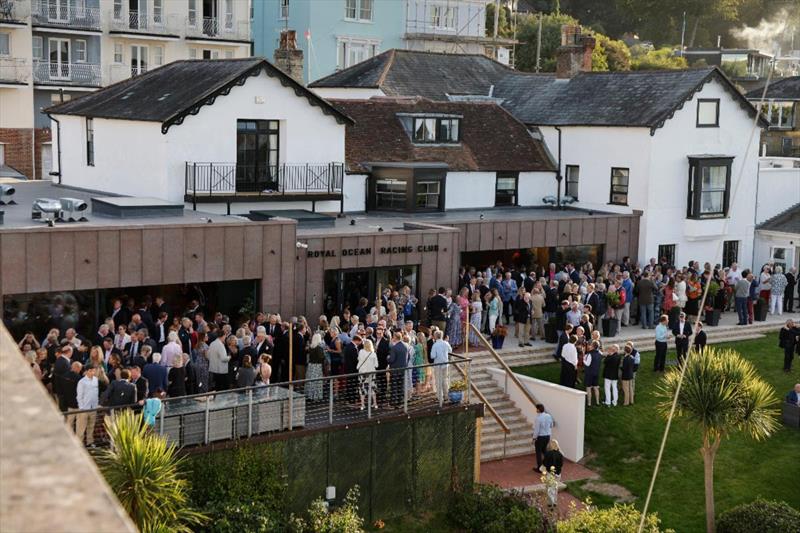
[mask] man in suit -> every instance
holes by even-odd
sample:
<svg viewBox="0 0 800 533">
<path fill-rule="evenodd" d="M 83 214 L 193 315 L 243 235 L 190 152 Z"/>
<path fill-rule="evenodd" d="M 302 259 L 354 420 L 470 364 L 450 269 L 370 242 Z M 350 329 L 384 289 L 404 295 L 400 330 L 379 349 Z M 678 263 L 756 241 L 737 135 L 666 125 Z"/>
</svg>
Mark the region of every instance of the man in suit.
<svg viewBox="0 0 800 533">
<path fill-rule="evenodd" d="M 376 326 L 375 333 L 374 346 L 378 361 L 377 370 L 386 370 L 389 364 L 388 359 L 391 349 L 390 337 L 385 328 L 385 323 L 380 323 Z M 385 372 L 379 372 L 375 378 L 375 385 L 377 392 L 377 399 L 380 404 L 383 404 L 385 400 L 387 384 Z"/>
<path fill-rule="evenodd" d="M 786 402 L 792 404 L 800 406 L 800 382 L 794 385 L 793 390 L 788 393 L 786 397 Z"/>
<path fill-rule="evenodd" d="M 142 369 L 138 366 L 133 366 L 129 367 L 130 377 L 130 382 L 136 387 L 138 404 L 140 405 L 144 405 L 144 401 L 149 397 L 149 383 L 147 379 L 142 376 Z"/>
<path fill-rule="evenodd" d="M 276 382 L 284 382 L 288 381 L 289 338 L 288 337 L 289 323 L 284 323 L 274 339 L 273 358 L 272 368 L 274 377 Z"/>
<path fill-rule="evenodd" d="M 407 365 L 408 349 L 402 341 L 402 334 L 399 332 L 394 332 L 392 339 L 392 345 L 387 360 L 391 372 L 390 389 L 390 405 L 395 408 L 399 408 L 403 401 L 403 386 L 405 378 L 405 369 Z"/>
<path fill-rule="evenodd" d="M 253 360 L 255 361 L 260 359 L 260 356 L 266 353 L 270 354 L 272 350 L 272 345 L 268 339 L 265 326 L 258 326 L 256 332 L 256 337 L 251 346 L 254 351 L 256 356 Z"/>
<path fill-rule="evenodd" d="M 64 398 L 67 412 L 78 410 L 77 388 L 78 384 L 81 379 L 82 365 L 80 362 L 72 362 L 69 371 L 62 377 L 61 393 Z M 77 419 L 77 415 L 68 415 L 66 418 L 67 425 L 71 430 L 75 431 L 75 424 Z"/>
<path fill-rule="evenodd" d="M 102 343 L 102 347 L 104 358 L 104 362 L 107 363 L 111 355 L 115 354 L 122 358 L 122 353 L 119 349 L 114 346 L 114 340 L 112 336 L 108 336 L 103 339 Z"/>
<path fill-rule="evenodd" d="M 347 343 L 344 347 L 343 359 L 344 371 L 347 374 L 356 374 L 358 371 L 358 353 L 361 348 L 362 340 L 359 335 L 355 335 L 350 343 Z M 354 375 L 346 379 L 345 397 L 349 403 L 356 404 L 359 397 L 358 390 L 358 377 Z"/>
<path fill-rule="evenodd" d="M 131 333 L 131 341 L 125 345 L 123 352 L 123 362 L 125 366 L 130 366 L 133 362 L 134 359 L 140 356 L 141 350 L 144 345 L 145 334 L 145 330 L 144 329 Z"/>
<path fill-rule="evenodd" d="M 150 310 L 151 316 L 155 318 L 160 317 L 162 313 L 166 314 L 168 319 L 169 315 L 169 310 L 162 296 L 156 296 Z"/>
<path fill-rule="evenodd" d="M 694 349 L 699 353 L 703 351 L 707 343 L 707 336 L 704 330 L 703 331 L 702 323 L 698 322 L 695 331 L 693 345 Z"/>
<path fill-rule="evenodd" d="M 131 315 L 128 309 L 123 306 L 121 299 L 115 298 L 112 302 L 113 307 L 111 316 L 115 326 L 115 330 L 118 330 L 121 325 L 127 326 L 131 320 Z"/>
<path fill-rule="evenodd" d="M 149 386 L 154 391 L 160 389 L 165 392 L 168 387 L 168 368 L 161 365 L 161 353 L 154 353 L 152 356 L 152 362 L 145 365 L 142 371 L 143 379 L 147 380 Z"/>
<path fill-rule="evenodd" d="M 267 336 L 275 338 L 282 333 L 281 327 L 278 323 L 278 316 L 275 314 L 271 314 L 268 319 L 268 323 L 265 328 Z"/>
<path fill-rule="evenodd" d="M 137 402 L 137 391 L 136 386 L 129 382 L 130 374 L 129 369 L 123 369 L 120 373 L 120 379 L 112 381 L 104 393 L 105 405 L 112 407 L 129 406 Z"/>
<path fill-rule="evenodd" d="M 151 336 L 155 336 L 155 321 L 150 311 L 150 307 L 147 302 L 142 302 L 138 307 L 136 313 L 139 315 L 142 322 L 148 330 Z"/>
<path fill-rule="evenodd" d="M 60 410 L 63 412 L 67 412 L 67 400 L 68 386 L 66 382 L 67 376 L 71 368 L 71 359 L 73 350 L 70 345 L 65 345 L 58 350 L 56 360 L 53 369 L 53 390 L 57 397 Z"/>
<path fill-rule="evenodd" d="M 240 356 L 243 361 L 244 356 L 250 356 L 252 362 L 255 362 L 259 360 L 260 355 L 252 344 L 252 338 L 248 335 L 242 336 L 242 348 L 240 351 Z"/>
<path fill-rule="evenodd" d="M 94 343 L 96 345 L 101 345 L 103 341 L 106 337 L 110 335 L 113 337 L 113 333 L 110 330 L 108 324 L 104 323 L 99 326 L 99 327 L 97 332 L 95 336 Z"/>
<path fill-rule="evenodd" d="M 154 352 L 159 352 L 167 342 L 168 330 L 168 326 L 167 322 L 169 318 L 167 313 L 162 311 L 158 315 L 154 327 L 154 334 L 151 334 L 151 337 L 155 343 L 156 347 L 154 348 Z"/>
<path fill-rule="evenodd" d="M 445 287 L 440 287 L 436 295 L 431 298 L 428 303 L 428 317 L 431 325 L 436 327 L 443 331 L 444 331 L 446 324 L 446 312 L 448 305 L 445 297 L 446 291 Z"/>
<path fill-rule="evenodd" d="M 682 363 L 685 358 L 689 348 L 689 340 L 692 335 L 691 324 L 686 319 L 686 314 L 682 312 L 679 315 L 679 320 L 673 327 L 672 332 L 675 339 L 676 352 L 679 363 Z"/>
</svg>

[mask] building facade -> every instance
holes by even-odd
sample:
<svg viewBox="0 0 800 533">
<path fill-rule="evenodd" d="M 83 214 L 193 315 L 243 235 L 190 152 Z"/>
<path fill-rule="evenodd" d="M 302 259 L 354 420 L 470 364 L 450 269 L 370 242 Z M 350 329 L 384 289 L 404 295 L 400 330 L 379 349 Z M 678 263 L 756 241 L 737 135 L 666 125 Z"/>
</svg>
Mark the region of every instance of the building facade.
<svg viewBox="0 0 800 533">
<path fill-rule="evenodd" d="M 306 59 L 304 70 L 304 81 L 308 83 L 359 63 L 390 49 L 402 49 L 488 55 L 501 58 L 507 64 L 509 60 L 508 50 L 513 40 L 487 38 L 485 24 L 487 0 L 328 0 L 321 2 L 310 0 L 265 0 L 254 3 L 253 34 L 255 55 L 269 57 L 279 44 L 280 32 L 286 29 L 294 29 L 301 37 L 298 43 Z"/>
<path fill-rule="evenodd" d="M 762 113 L 769 122 L 769 128 L 762 132 L 761 141 L 761 155 L 769 157 L 800 157 L 800 76 L 794 76 L 772 82 L 765 92 L 763 87 L 747 93 L 747 97 Z"/>
<path fill-rule="evenodd" d="M 51 122 L 42 110 L 53 105 L 143 73 L 153 68 L 179 59 L 228 58 L 248 57 L 250 53 L 250 0 L 6 0 L 10 8 L 0 14 L 0 142 L 5 144 L 5 163 L 30 179 L 42 179 L 50 174 L 53 158 Z"/>
</svg>

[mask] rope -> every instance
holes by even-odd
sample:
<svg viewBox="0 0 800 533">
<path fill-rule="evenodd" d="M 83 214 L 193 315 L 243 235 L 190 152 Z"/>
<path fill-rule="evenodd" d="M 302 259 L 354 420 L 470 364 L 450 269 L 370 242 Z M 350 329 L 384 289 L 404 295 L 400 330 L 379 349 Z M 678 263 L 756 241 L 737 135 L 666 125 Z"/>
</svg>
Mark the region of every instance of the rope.
<svg viewBox="0 0 800 533">
<path fill-rule="evenodd" d="M 678 383 L 669 414 L 657 457 L 653 473 L 642 512 L 638 529 L 638 533 L 642 533 L 643 531 L 649 506 L 671 426 L 677 406 L 689 358 L 694 350 L 690 349 L 687 354 L 682 366 Z M 760 109 L 766 98 L 766 93 L 770 84 L 774 66 L 774 62 L 768 75 L 751 129 L 744 157 L 740 168 L 739 175 L 729 200 L 729 208 L 733 205 L 738 194 L 746 165 L 750 155 L 753 140 L 755 133 L 758 129 L 758 121 L 761 115 Z M 708 279 L 699 305 L 698 314 L 694 323 L 693 329 L 695 332 L 700 320 L 700 311 L 704 308 L 710 284 L 711 271 Z M 722 236 L 727 234 L 730 218 L 726 218 L 723 224 Z M 723 241 L 719 240 L 714 257 L 720 257 Z"/>
</svg>

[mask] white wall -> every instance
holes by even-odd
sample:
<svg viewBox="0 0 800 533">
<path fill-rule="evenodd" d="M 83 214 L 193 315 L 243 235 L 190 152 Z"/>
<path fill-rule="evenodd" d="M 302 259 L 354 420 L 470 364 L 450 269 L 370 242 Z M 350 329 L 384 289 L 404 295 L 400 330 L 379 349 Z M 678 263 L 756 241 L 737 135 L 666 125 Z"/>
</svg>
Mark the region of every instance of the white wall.
<svg viewBox="0 0 800 533">
<path fill-rule="evenodd" d="M 445 196 L 445 210 L 456 209 L 483 208 L 494 207 L 495 200 L 496 172 L 448 172 L 446 177 Z"/>
<path fill-rule="evenodd" d="M 305 97 L 298 97 L 291 88 L 283 87 L 279 81 L 263 73 L 255 78 L 250 78 L 242 87 L 234 87 L 229 95 L 218 97 L 213 105 L 202 107 L 197 115 L 187 117 L 183 124 L 171 127 L 166 136 L 167 140 L 169 188 L 169 198 L 183 201 L 184 185 L 184 166 L 186 161 L 232 163 L 236 161 L 236 135 L 237 119 L 280 120 L 280 163 L 292 164 L 344 162 L 345 125 L 337 123 L 333 116 L 324 114 L 319 107 L 311 105 Z M 263 98 L 263 104 L 256 104 L 256 97 Z"/>
<path fill-rule="evenodd" d="M 521 206 L 537 206 L 546 205 L 542 202 L 542 198 L 549 195 L 556 195 L 557 189 L 556 172 L 520 172 L 518 184 L 518 204 Z"/>
<path fill-rule="evenodd" d="M 722 259 L 722 240 L 739 240 L 739 257 L 743 266 L 748 266 L 752 255 L 753 227 L 758 166 L 758 152 L 759 134 L 755 131 L 746 156 L 753 119 L 723 87 L 718 81 L 710 81 L 653 135 L 649 172 L 650 185 L 642 219 L 639 254 L 641 260 L 657 256 L 658 244 L 676 244 L 676 262 L 681 265 L 692 259 L 703 262 L 720 263 Z M 689 166 L 687 156 L 694 154 L 716 154 L 734 156 L 731 175 L 731 201 L 728 219 L 692 220 L 686 219 Z M 696 128 L 697 98 L 720 98 L 720 128 Z"/>
<path fill-rule="evenodd" d="M 796 168 L 789 167 L 781 168 L 768 168 L 760 167 L 758 173 L 758 197 L 756 209 L 756 224 L 759 224 L 800 202 L 800 167 Z"/>
<path fill-rule="evenodd" d="M 584 457 L 584 436 L 586 393 L 581 391 L 515 373 L 516 377 L 534 398 L 545 406 L 546 412 L 550 413 L 554 421 L 552 437 L 557 440 L 564 456 L 575 463 Z M 521 410 L 526 419 L 531 425 L 535 424 L 537 413 L 535 408 L 524 394 L 512 380 L 506 380 L 505 371 L 497 368 L 486 368 L 500 389 L 507 387 L 506 392 L 517 408 Z"/>
<path fill-rule="evenodd" d="M 646 128 L 598 127 L 562 127 L 561 151 L 562 195 L 565 189 L 566 169 L 567 165 L 576 165 L 580 167 L 578 202 L 572 205 L 581 208 L 628 214 L 634 209 L 641 209 L 647 202 L 647 189 L 650 167 L 650 154 L 651 138 Z M 612 167 L 630 168 L 628 206 L 609 205 L 611 172 Z M 554 127 L 541 127 L 545 142 L 555 161 L 558 161 L 558 133 Z M 548 194 L 556 195 L 556 187 L 547 187 Z"/>
<path fill-rule="evenodd" d="M 311 90 L 322 98 L 331 99 L 368 99 L 374 96 L 385 96 L 383 92 L 379 89 L 375 88 L 312 88 Z"/>
<path fill-rule="evenodd" d="M 368 176 L 363 174 L 345 174 L 343 187 L 344 203 L 344 213 L 358 213 L 366 211 L 366 191 Z"/>
<path fill-rule="evenodd" d="M 53 137 L 53 165 L 57 167 L 58 142 L 61 141 L 62 184 L 107 193 L 171 199 L 166 174 L 166 142 L 160 131 L 160 123 L 154 122 L 110 120 L 98 118 L 94 119 L 95 166 L 87 166 L 86 141 L 86 117 L 60 115 L 55 117 L 62 123 L 60 140 L 56 134 L 56 124 L 52 125 Z M 182 188 L 181 195 L 176 201 L 182 201 Z"/>
<path fill-rule="evenodd" d="M 757 272 L 766 263 L 772 261 L 773 248 L 779 247 L 788 249 L 786 253 L 786 264 L 787 268 L 796 267 L 800 268 L 800 257 L 797 256 L 800 249 L 800 234 L 790 234 L 757 230 L 755 234 L 755 242 L 753 267 Z M 750 257 L 745 258 L 749 261 Z"/>
</svg>

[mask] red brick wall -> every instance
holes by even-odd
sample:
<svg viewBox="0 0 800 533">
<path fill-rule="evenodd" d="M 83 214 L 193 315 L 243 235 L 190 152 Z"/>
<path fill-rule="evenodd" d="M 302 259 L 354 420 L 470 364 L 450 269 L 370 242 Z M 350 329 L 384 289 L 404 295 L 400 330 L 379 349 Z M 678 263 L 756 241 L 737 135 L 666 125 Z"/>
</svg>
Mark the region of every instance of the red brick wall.
<svg viewBox="0 0 800 533">
<path fill-rule="evenodd" d="M 12 167 L 30 179 L 34 177 L 33 158 L 33 129 L 21 128 L 17 129 L 7 128 L 2 128 L 0 131 L 0 142 L 5 143 L 5 164 Z"/>
</svg>

